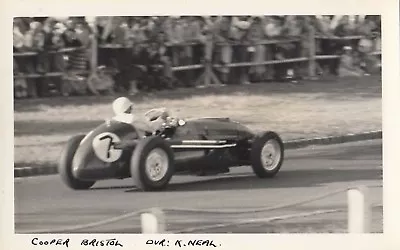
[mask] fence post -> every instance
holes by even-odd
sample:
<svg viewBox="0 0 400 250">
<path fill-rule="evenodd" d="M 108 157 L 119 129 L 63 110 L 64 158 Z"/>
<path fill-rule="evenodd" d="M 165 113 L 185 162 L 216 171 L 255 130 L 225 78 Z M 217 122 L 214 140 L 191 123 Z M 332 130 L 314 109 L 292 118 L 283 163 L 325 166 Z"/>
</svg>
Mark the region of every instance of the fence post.
<svg viewBox="0 0 400 250">
<path fill-rule="evenodd" d="M 204 58 L 204 71 L 202 75 L 196 81 L 196 86 L 199 87 L 207 87 L 211 85 L 211 81 L 215 85 L 223 86 L 221 85 L 223 85 L 213 71 L 212 59 L 213 51 L 215 46 L 213 42 L 212 37 L 211 35 L 208 35 L 204 44 L 205 55 Z"/>
<path fill-rule="evenodd" d="M 348 192 L 348 233 L 370 233 L 371 215 L 371 207 L 370 202 L 368 198 L 368 189 L 364 186 L 359 186 L 361 187 L 350 189 Z"/>
<path fill-rule="evenodd" d="M 309 49 L 309 53 L 308 57 L 309 57 L 308 71 L 308 75 L 309 79 L 314 80 L 316 77 L 316 59 L 315 61 L 316 53 L 316 45 L 315 30 L 314 26 L 310 17 L 307 17 L 308 33 L 309 34 L 308 39 Z"/>
<path fill-rule="evenodd" d="M 212 40 L 207 39 L 205 46 L 206 53 L 205 54 L 205 67 L 204 74 L 205 72 L 204 79 L 204 84 L 205 86 L 209 86 L 210 85 L 212 66 L 212 52 L 214 48 Z"/>
<path fill-rule="evenodd" d="M 93 33 L 91 47 L 91 74 L 95 74 L 97 71 L 98 57 L 97 52 L 98 54 L 98 45 L 97 38 L 98 34 L 97 27 L 97 18 L 94 18 L 93 25 Z"/>
<path fill-rule="evenodd" d="M 151 234 L 164 233 L 165 231 L 165 216 L 162 210 L 158 208 L 152 208 L 150 212 L 141 214 L 141 223 L 142 233 L 145 234 Z"/>
</svg>

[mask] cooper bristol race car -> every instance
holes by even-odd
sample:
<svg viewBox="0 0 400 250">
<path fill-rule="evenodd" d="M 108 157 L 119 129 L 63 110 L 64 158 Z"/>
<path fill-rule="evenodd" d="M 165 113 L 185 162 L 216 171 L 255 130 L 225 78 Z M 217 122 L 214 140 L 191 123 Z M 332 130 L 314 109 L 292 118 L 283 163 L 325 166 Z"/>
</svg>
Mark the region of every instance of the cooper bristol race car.
<svg viewBox="0 0 400 250">
<path fill-rule="evenodd" d="M 255 134 L 245 126 L 228 118 L 201 118 L 189 120 L 176 119 L 163 125 L 161 129 L 153 133 L 140 129 L 136 126 L 121 120 L 109 119 L 87 134 L 73 136 L 67 143 L 61 155 L 58 170 L 62 180 L 69 187 L 76 190 L 89 189 L 99 180 L 133 178 L 135 186 L 144 191 L 153 191 L 165 189 L 173 175 L 181 174 L 196 175 L 212 175 L 229 172 L 229 168 L 237 166 L 251 166 L 255 174 L 260 178 L 270 178 L 275 176 L 281 168 L 284 156 L 283 142 L 277 133 L 270 131 Z"/>
</svg>

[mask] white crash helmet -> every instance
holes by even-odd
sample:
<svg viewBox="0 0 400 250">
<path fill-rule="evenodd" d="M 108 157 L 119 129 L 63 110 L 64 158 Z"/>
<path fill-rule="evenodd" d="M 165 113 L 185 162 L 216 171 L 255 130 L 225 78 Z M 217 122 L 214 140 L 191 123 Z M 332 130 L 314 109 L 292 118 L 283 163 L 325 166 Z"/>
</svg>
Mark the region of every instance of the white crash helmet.
<svg viewBox="0 0 400 250">
<path fill-rule="evenodd" d="M 113 101 L 113 105 L 112 103 L 114 113 L 118 115 L 118 114 L 122 114 L 128 111 L 130 107 L 131 109 L 133 105 L 133 104 L 128 98 L 124 97 L 120 97 Z"/>
</svg>

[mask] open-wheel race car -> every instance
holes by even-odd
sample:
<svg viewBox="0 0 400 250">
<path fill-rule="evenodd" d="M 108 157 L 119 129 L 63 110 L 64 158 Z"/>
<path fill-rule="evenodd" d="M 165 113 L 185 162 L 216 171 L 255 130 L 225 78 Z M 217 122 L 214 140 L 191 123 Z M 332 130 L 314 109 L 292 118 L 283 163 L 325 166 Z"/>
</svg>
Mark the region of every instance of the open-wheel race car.
<svg viewBox="0 0 400 250">
<path fill-rule="evenodd" d="M 218 118 L 178 119 L 171 118 L 157 132 L 150 132 L 139 128 L 134 124 L 118 119 L 107 120 L 87 134 L 73 136 L 67 143 L 61 155 L 58 167 L 58 171 L 64 183 L 69 187 L 76 190 L 89 189 L 99 180 L 132 178 L 136 187 L 145 191 L 152 191 L 165 189 L 173 175 L 184 174 L 201 176 L 212 175 L 229 172 L 229 168 L 237 166 L 251 166 L 255 174 L 261 178 L 270 178 L 275 176 L 280 169 L 284 158 L 284 149 L 282 140 L 277 133 L 270 131 L 255 133 L 245 126 L 228 118 Z"/>
</svg>

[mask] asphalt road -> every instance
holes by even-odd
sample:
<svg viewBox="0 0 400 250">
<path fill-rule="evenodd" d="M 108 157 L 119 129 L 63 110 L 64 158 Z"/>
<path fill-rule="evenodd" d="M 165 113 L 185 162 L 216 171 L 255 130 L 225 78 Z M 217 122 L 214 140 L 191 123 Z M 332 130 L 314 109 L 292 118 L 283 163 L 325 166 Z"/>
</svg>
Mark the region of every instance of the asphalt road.
<svg viewBox="0 0 400 250">
<path fill-rule="evenodd" d="M 226 210 L 252 210 L 285 204 L 308 199 L 348 187 L 358 185 L 367 185 L 378 186 L 382 184 L 381 170 L 382 160 L 382 140 L 367 141 L 326 146 L 318 146 L 286 151 L 285 161 L 280 173 L 273 179 L 257 179 L 249 167 L 233 168 L 231 173 L 217 176 L 205 177 L 178 176 L 173 178 L 168 190 L 161 192 L 148 193 L 137 191 L 129 179 L 98 182 L 90 191 L 71 191 L 63 185 L 57 176 L 19 178 L 15 179 L 15 233 L 32 232 L 39 230 L 51 232 L 61 229 L 109 219 L 139 210 L 153 207 L 203 209 L 219 211 Z M 346 208 L 347 197 L 345 191 L 338 194 L 305 204 L 266 212 L 240 213 L 241 214 L 202 213 L 186 211 L 167 211 L 166 216 L 167 230 L 180 230 L 184 228 L 217 223 L 230 222 L 241 219 L 252 219 L 329 209 Z M 140 216 L 137 214 L 105 225 L 65 232 L 140 233 Z M 370 189 L 370 197 L 373 203 L 382 203 L 382 188 L 375 187 Z M 239 227 L 235 229 L 231 228 L 215 231 L 206 229 L 206 232 L 245 232 L 247 227 Z"/>
</svg>

